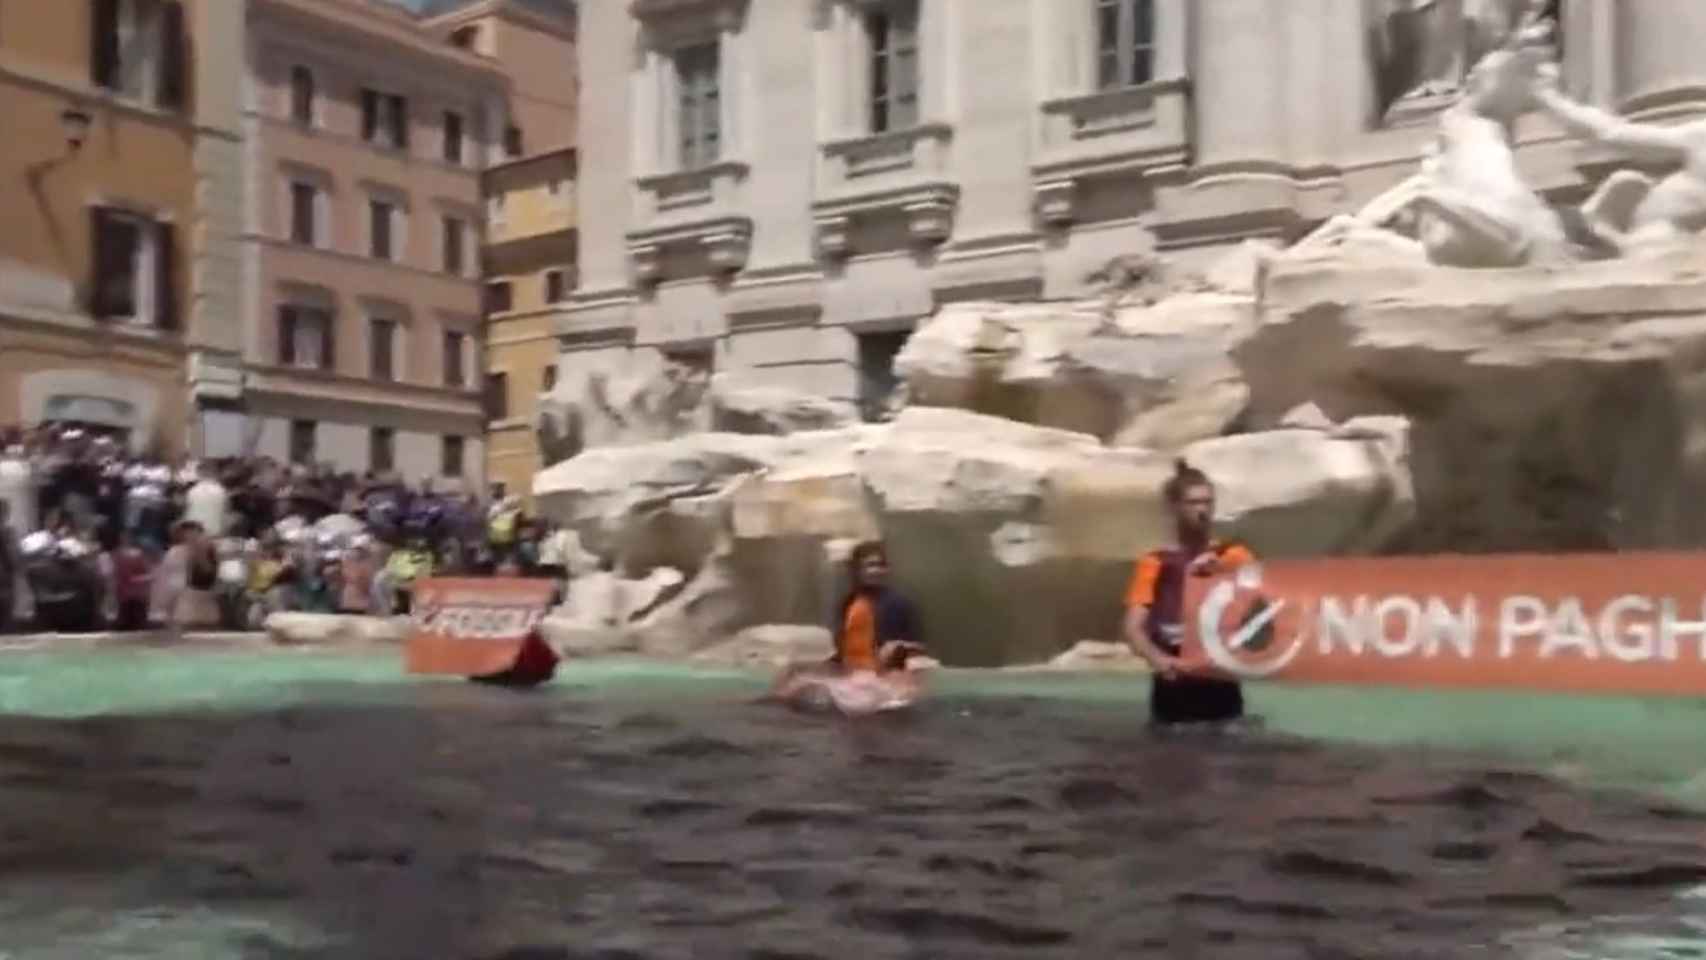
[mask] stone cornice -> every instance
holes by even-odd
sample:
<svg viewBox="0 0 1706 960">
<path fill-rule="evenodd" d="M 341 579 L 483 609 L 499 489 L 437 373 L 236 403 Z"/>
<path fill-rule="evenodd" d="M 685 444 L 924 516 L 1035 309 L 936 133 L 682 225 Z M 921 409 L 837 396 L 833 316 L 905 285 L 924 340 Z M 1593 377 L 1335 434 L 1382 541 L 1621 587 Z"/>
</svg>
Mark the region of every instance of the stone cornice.
<svg viewBox="0 0 1706 960">
<path fill-rule="evenodd" d="M 666 17 L 675 18 L 731 13 L 738 14 L 743 12 L 749 0 L 630 0 L 629 14 L 638 20 L 656 22 Z"/>
</svg>

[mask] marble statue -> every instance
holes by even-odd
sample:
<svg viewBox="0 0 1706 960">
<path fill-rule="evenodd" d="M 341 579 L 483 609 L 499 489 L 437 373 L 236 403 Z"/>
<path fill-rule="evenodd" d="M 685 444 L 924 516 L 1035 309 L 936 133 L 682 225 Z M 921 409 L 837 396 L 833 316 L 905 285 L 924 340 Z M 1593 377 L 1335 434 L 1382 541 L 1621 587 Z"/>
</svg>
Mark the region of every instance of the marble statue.
<svg viewBox="0 0 1706 960">
<path fill-rule="evenodd" d="M 1537 73 L 1534 92 L 1535 103 L 1577 136 L 1621 153 L 1631 163 L 1675 168 L 1658 180 L 1633 170 L 1622 170 L 1609 177 L 1582 208 L 1583 219 L 1596 236 L 1622 255 L 1694 236 L 1706 228 L 1706 119 L 1664 127 L 1637 123 L 1570 99 L 1559 90 L 1557 65 L 1547 63 Z"/>
<path fill-rule="evenodd" d="M 1353 216 L 1335 218 L 1298 245 L 1304 247 L 1339 242 L 1347 233 L 1383 230 L 1398 235 L 1381 238 L 1395 251 L 1412 253 L 1438 265 L 1462 267 L 1508 267 L 1573 259 L 1574 252 L 1561 217 L 1524 181 L 1518 168 L 1513 134 L 1516 121 L 1534 106 L 1535 89 L 1545 55 L 1540 45 L 1513 46 L 1487 54 L 1473 68 L 1457 101 L 1439 115 L 1437 136 L 1426 148 L 1419 172 L 1378 197 Z"/>
</svg>

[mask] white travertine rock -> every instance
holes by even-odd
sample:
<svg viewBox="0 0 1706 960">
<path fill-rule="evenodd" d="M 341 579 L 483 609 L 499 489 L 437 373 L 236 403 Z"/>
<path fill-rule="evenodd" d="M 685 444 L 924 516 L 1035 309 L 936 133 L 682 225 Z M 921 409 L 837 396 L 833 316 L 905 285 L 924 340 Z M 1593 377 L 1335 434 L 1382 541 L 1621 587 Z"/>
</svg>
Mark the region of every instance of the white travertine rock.
<svg viewBox="0 0 1706 960">
<path fill-rule="evenodd" d="M 705 400 L 711 381 L 706 371 L 670 361 L 651 352 L 634 352 L 625 362 L 577 372 L 559 382 L 553 390 L 539 399 L 534 430 L 545 464 L 564 461 L 587 449 L 662 440 L 709 429 Z"/>
<path fill-rule="evenodd" d="M 1124 642 L 1082 640 L 1045 663 L 1026 665 L 1021 669 L 1067 672 L 1148 672 L 1149 666 Z"/>
<path fill-rule="evenodd" d="M 601 367 L 577 372 L 540 399 L 534 428 L 544 463 L 556 464 L 589 449 L 654 442 L 705 432 L 763 435 L 779 435 L 849 426 L 859 421 L 855 404 L 750 381 L 728 374 L 710 375 L 704 370 L 640 352 L 612 368 Z"/>
<path fill-rule="evenodd" d="M 913 407 L 902 411 L 887 431 L 860 454 L 860 470 L 890 554 L 895 583 L 919 604 L 926 640 L 935 656 L 955 665 L 989 665 L 1045 659 L 1080 637 L 1109 634 L 1119 621 L 1119 603 L 1136 551 L 1166 533 L 1158 493 L 1172 466 L 1169 458 L 1153 452 L 1106 448 L 1088 435 L 1027 425 L 961 410 Z"/>
<path fill-rule="evenodd" d="M 1264 556 L 1370 553 L 1385 547 L 1415 519 L 1415 500 L 1409 472 L 1409 423 L 1398 416 L 1354 421 L 1359 430 L 1349 433 L 1293 428 L 1206 440 L 1191 446 L 1185 454 L 1190 463 L 1218 480 L 1217 512 L 1223 533 L 1246 541 Z"/>
<path fill-rule="evenodd" d="M 855 404 L 773 386 L 746 384 L 726 374 L 717 374 L 711 382 L 709 420 L 711 430 L 742 434 L 779 435 L 849 426 L 859 422 L 859 412 Z"/>
<path fill-rule="evenodd" d="M 707 434 L 647 445 L 589 451 L 540 475 L 541 502 L 557 519 L 578 525 L 594 550 L 625 571 L 577 580 L 552 629 L 581 628 L 591 645 L 668 657 L 691 655 L 759 622 L 824 624 L 845 587 L 844 558 L 852 542 L 879 537 L 888 545 L 896 585 L 918 603 L 926 642 L 948 663 L 989 665 L 1046 660 L 1082 637 L 1113 636 L 1135 554 L 1170 535 L 1161 490 L 1173 467 L 1170 453 L 1104 446 L 1093 437 L 950 408 L 908 407 L 889 424 L 772 438 Z M 1239 530 L 1248 527 L 1260 552 L 1278 554 L 1378 548 L 1400 526 L 1408 499 L 1403 424 L 1372 422 L 1354 436 L 1306 429 L 1197 442 L 1186 451 L 1214 474 Z M 658 537 L 659 516 L 670 518 L 673 549 L 687 581 L 648 614 L 604 594 L 629 590 L 635 575 L 660 564 L 638 564 L 635 544 Z M 715 516 L 686 534 L 677 504 L 712 504 Z"/>
<path fill-rule="evenodd" d="M 282 645 L 303 646 L 356 646 L 402 644 L 407 638 L 410 620 L 406 617 L 391 618 L 353 615 L 288 612 L 271 613 L 264 621 L 263 628 L 272 642 Z"/>
<path fill-rule="evenodd" d="M 1329 431 L 1335 427 L 1331 419 L 1313 402 L 1301 404 L 1293 408 L 1280 418 L 1278 426 L 1282 428 L 1324 430 Z"/>
<path fill-rule="evenodd" d="M 1706 532 L 1706 425 L 1700 413 L 1706 400 L 1706 242 L 1667 255 L 1573 264 L 1569 269 L 1460 270 L 1314 258 L 1277 260 L 1269 280 L 1263 327 L 1234 351 L 1252 391 L 1250 424 L 1260 429 L 1304 401 L 1316 401 L 1331 419 L 1383 413 L 1408 417 L 1418 520 L 1404 548 L 1418 551 L 1574 549 L 1694 545 Z M 1354 419 L 1336 428 L 1336 435 L 1369 426 Z"/>
<path fill-rule="evenodd" d="M 913 406 L 960 408 L 1022 422 L 1086 433 L 1118 445 L 1175 449 L 1191 441 L 1224 433 L 1243 410 L 1247 393 L 1226 351 L 1254 329 L 1256 314 L 1253 296 L 1205 289 L 1181 293 L 1156 303 L 1125 305 L 1095 301 L 1024 304 L 972 302 L 947 306 L 912 335 L 896 360 L 896 372 L 905 379 Z"/>
<path fill-rule="evenodd" d="M 575 531 L 586 549 L 615 560 L 625 572 L 641 573 L 660 565 L 690 572 L 721 538 L 726 524 L 726 494 L 739 479 L 776 461 L 784 450 L 785 438 L 704 433 L 659 442 L 595 448 L 539 472 L 534 483 L 536 510 Z"/>
<path fill-rule="evenodd" d="M 730 639 L 699 651 L 692 659 L 699 663 L 748 668 L 778 668 L 794 663 L 822 662 L 834 653 L 833 638 L 825 626 L 797 624 L 763 624 L 741 630 Z"/>
</svg>

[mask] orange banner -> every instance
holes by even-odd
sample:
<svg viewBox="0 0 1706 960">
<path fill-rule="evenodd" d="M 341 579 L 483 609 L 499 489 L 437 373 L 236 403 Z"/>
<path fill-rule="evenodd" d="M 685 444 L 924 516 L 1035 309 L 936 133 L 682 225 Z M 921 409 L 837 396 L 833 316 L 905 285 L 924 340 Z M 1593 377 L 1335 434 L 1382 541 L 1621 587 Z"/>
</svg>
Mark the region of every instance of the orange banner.
<svg viewBox="0 0 1706 960">
<path fill-rule="evenodd" d="M 1236 679 L 1328 684 L 1537 689 L 1547 691 L 1706 696 L 1706 553 L 1641 552 L 1570 555 L 1488 555 L 1292 560 L 1258 563 L 1215 577 L 1193 578 L 1186 591 L 1183 630 L 1184 658 L 1190 670 Z"/>
<path fill-rule="evenodd" d="M 512 578 L 452 579 L 427 579 L 416 583 L 413 601 L 413 622 L 406 648 L 406 669 L 412 673 L 445 674 L 472 677 L 499 673 L 513 667 L 527 638 L 551 606 L 557 586 L 556 581 Z"/>
</svg>

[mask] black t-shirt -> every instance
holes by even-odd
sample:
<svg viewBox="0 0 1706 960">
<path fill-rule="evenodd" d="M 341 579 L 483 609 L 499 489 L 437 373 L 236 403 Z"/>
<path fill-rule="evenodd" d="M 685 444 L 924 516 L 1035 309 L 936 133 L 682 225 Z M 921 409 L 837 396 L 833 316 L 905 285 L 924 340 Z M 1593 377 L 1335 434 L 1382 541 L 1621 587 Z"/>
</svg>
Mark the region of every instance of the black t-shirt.
<svg viewBox="0 0 1706 960">
<path fill-rule="evenodd" d="M 205 544 L 192 551 L 189 560 L 187 581 L 190 588 L 197 590 L 211 590 L 217 582 L 218 564 L 215 552 L 211 544 Z"/>
</svg>

